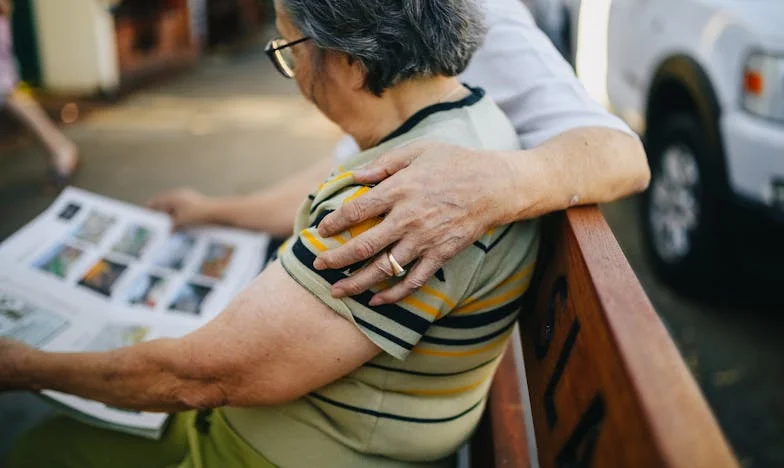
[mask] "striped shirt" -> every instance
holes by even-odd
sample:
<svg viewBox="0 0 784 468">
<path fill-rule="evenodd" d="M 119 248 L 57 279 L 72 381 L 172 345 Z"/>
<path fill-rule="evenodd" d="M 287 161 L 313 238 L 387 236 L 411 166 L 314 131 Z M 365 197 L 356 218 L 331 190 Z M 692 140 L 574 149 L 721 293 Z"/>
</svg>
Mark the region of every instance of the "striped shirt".
<svg viewBox="0 0 784 468">
<path fill-rule="evenodd" d="M 505 116 L 479 89 L 472 89 L 471 95 L 458 102 L 433 105 L 416 114 L 378 146 L 357 155 L 332 174 L 305 202 L 295 222 L 295 235 L 281 248 L 280 259 L 285 270 L 301 285 L 345 319 L 350 321 L 384 352 L 349 375 L 290 404 L 264 408 L 222 410 L 234 428 L 272 463 L 287 467 L 441 466 L 449 463 L 449 458 L 469 436 L 479 421 L 493 374 L 516 322 L 521 298 L 531 279 L 538 246 L 538 224 L 535 220 L 492 228 L 481 239 L 446 264 L 422 289 L 396 304 L 370 307 L 371 292 L 337 300 L 330 295 L 330 286 L 349 275 L 352 269 L 317 271 L 312 266 L 318 253 L 337 247 L 378 223 L 374 219 L 332 238 L 321 238 L 316 229 L 321 219 L 347 201 L 362 196 L 370 188 L 356 184 L 350 170 L 370 162 L 388 150 L 421 139 L 443 141 L 471 148 L 506 150 L 519 148 L 516 133 Z"/>
</svg>

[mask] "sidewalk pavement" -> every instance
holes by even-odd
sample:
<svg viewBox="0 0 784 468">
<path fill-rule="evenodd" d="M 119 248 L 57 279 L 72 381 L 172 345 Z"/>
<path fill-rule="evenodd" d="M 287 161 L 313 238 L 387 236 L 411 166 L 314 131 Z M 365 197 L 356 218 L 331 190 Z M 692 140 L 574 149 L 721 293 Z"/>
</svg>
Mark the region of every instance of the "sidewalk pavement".
<svg viewBox="0 0 784 468">
<path fill-rule="evenodd" d="M 208 56 L 195 68 L 154 88 L 140 91 L 108 107 L 94 109 L 86 119 L 67 127 L 65 131 L 80 148 L 82 167 L 72 182 L 75 186 L 134 203 L 141 203 L 159 191 L 186 185 L 212 195 L 247 193 L 269 185 L 322 157 L 329 156 L 340 132 L 299 95 L 294 82 L 281 78 L 268 62 L 261 47 L 257 45 L 239 53 Z M 28 137 L 0 148 L 0 241 L 22 227 L 52 202 L 56 195 L 45 193 L 46 169 L 46 152 Z M 18 433 L 50 413 L 49 407 L 31 395 L 10 394 L 0 396 L 0 461 Z"/>
</svg>

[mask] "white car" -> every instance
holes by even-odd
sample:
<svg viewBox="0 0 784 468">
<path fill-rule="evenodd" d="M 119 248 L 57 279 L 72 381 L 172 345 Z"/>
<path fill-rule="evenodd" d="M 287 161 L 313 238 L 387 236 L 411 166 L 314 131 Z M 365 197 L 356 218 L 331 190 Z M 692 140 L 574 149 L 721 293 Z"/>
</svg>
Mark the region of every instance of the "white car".
<svg viewBox="0 0 784 468">
<path fill-rule="evenodd" d="M 597 72 L 603 83 L 609 107 L 644 137 L 652 170 L 651 186 L 643 198 L 643 217 L 646 242 L 655 267 L 663 278 L 678 286 L 691 285 L 726 270 L 726 266 L 744 266 L 783 279 L 784 251 L 784 0 L 568 0 L 565 22 L 569 26 L 579 74 L 582 49 L 600 49 L 593 55 L 584 52 L 584 64 L 607 62 L 605 69 Z M 595 24 L 597 16 L 607 24 Z"/>
</svg>

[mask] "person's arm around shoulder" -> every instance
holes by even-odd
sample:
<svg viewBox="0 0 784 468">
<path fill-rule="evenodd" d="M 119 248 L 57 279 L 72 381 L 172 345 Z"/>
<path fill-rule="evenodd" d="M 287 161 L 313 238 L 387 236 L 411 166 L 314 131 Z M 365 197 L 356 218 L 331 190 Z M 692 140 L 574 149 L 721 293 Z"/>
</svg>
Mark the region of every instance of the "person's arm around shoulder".
<svg viewBox="0 0 784 468">
<path fill-rule="evenodd" d="M 513 0 L 487 2 L 488 35 L 461 79 L 484 88 L 510 119 L 525 150 L 508 152 L 469 150 L 441 143 L 417 144 L 387 154 L 355 176 L 360 183 L 379 183 L 370 193 L 343 206 L 322 221 L 319 231 L 322 236 L 335 235 L 349 226 L 377 216 L 386 215 L 383 223 L 338 248 L 321 254 L 316 265 L 323 269 L 339 269 L 374 256 L 388 248 L 401 263 L 412 265 L 405 280 L 376 296 L 378 303 L 395 303 L 415 290 L 452 257 L 475 241 L 490 227 L 533 217 L 579 205 L 610 202 L 644 190 L 649 183 L 650 173 L 643 145 L 627 126 L 592 100 L 567 64 L 534 23 L 522 4 Z M 363 292 L 384 279 L 378 268 L 365 268 L 346 280 L 334 285 L 333 294 L 337 297 Z"/>
<path fill-rule="evenodd" d="M 325 237 L 335 235 L 350 226 L 378 216 L 385 215 L 380 224 L 338 248 L 321 253 L 315 264 L 318 269 L 339 269 L 371 257 L 388 248 L 402 265 L 413 265 L 405 278 L 395 286 L 376 295 L 375 303 L 391 303 L 399 301 L 423 285 L 446 262 L 478 239 L 491 227 L 531 218 L 577 205 L 607 202 L 643 190 L 647 186 L 649 175 L 642 144 L 634 137 L 612 130 L 613 138 L 607 139 L 608 130 L 587 128 L 568 132 L 532 150 L 507 152 L 470 150 L 441 143 L 416 143 L 389 153 L 362 170 L 355 171 L 355 178 L 363 183 L 381 182 L 367 194 L 345 204 L 321 222 L 318 232 Z M 340 297 L 359 294 L 387 278 L 372 264 L 333 286 L 333 295 Z"/>
</svg>

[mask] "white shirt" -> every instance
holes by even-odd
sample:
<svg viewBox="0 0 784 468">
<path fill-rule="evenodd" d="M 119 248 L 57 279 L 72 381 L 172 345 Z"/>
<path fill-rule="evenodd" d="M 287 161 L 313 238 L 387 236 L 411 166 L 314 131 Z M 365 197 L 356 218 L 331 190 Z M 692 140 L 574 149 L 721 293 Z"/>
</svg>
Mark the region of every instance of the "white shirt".
<svg viewBox="0 0 784 468">
<path fill-rule="evenodd" d="M 483 44 L 475 53 L 469 66 L 459 78 L 464 83 L 483 88 L 513 123 L 523 149 L 530 149 L 566 131 L 576 128 L 594 126 L 610 128 L 633 134 L 624 122 L 611 114 L 589 96 L 575 75 L 571 67 L 559 53 L 547 37 L 536 25 L 529 11 L 520 0 L 480 0 L 484 3 L 488 34 Z M 346 137 L 336 146 L 335 155 L 339 162 L 358 151 L 358 147 L 350 137 Z"/>
</svg>

